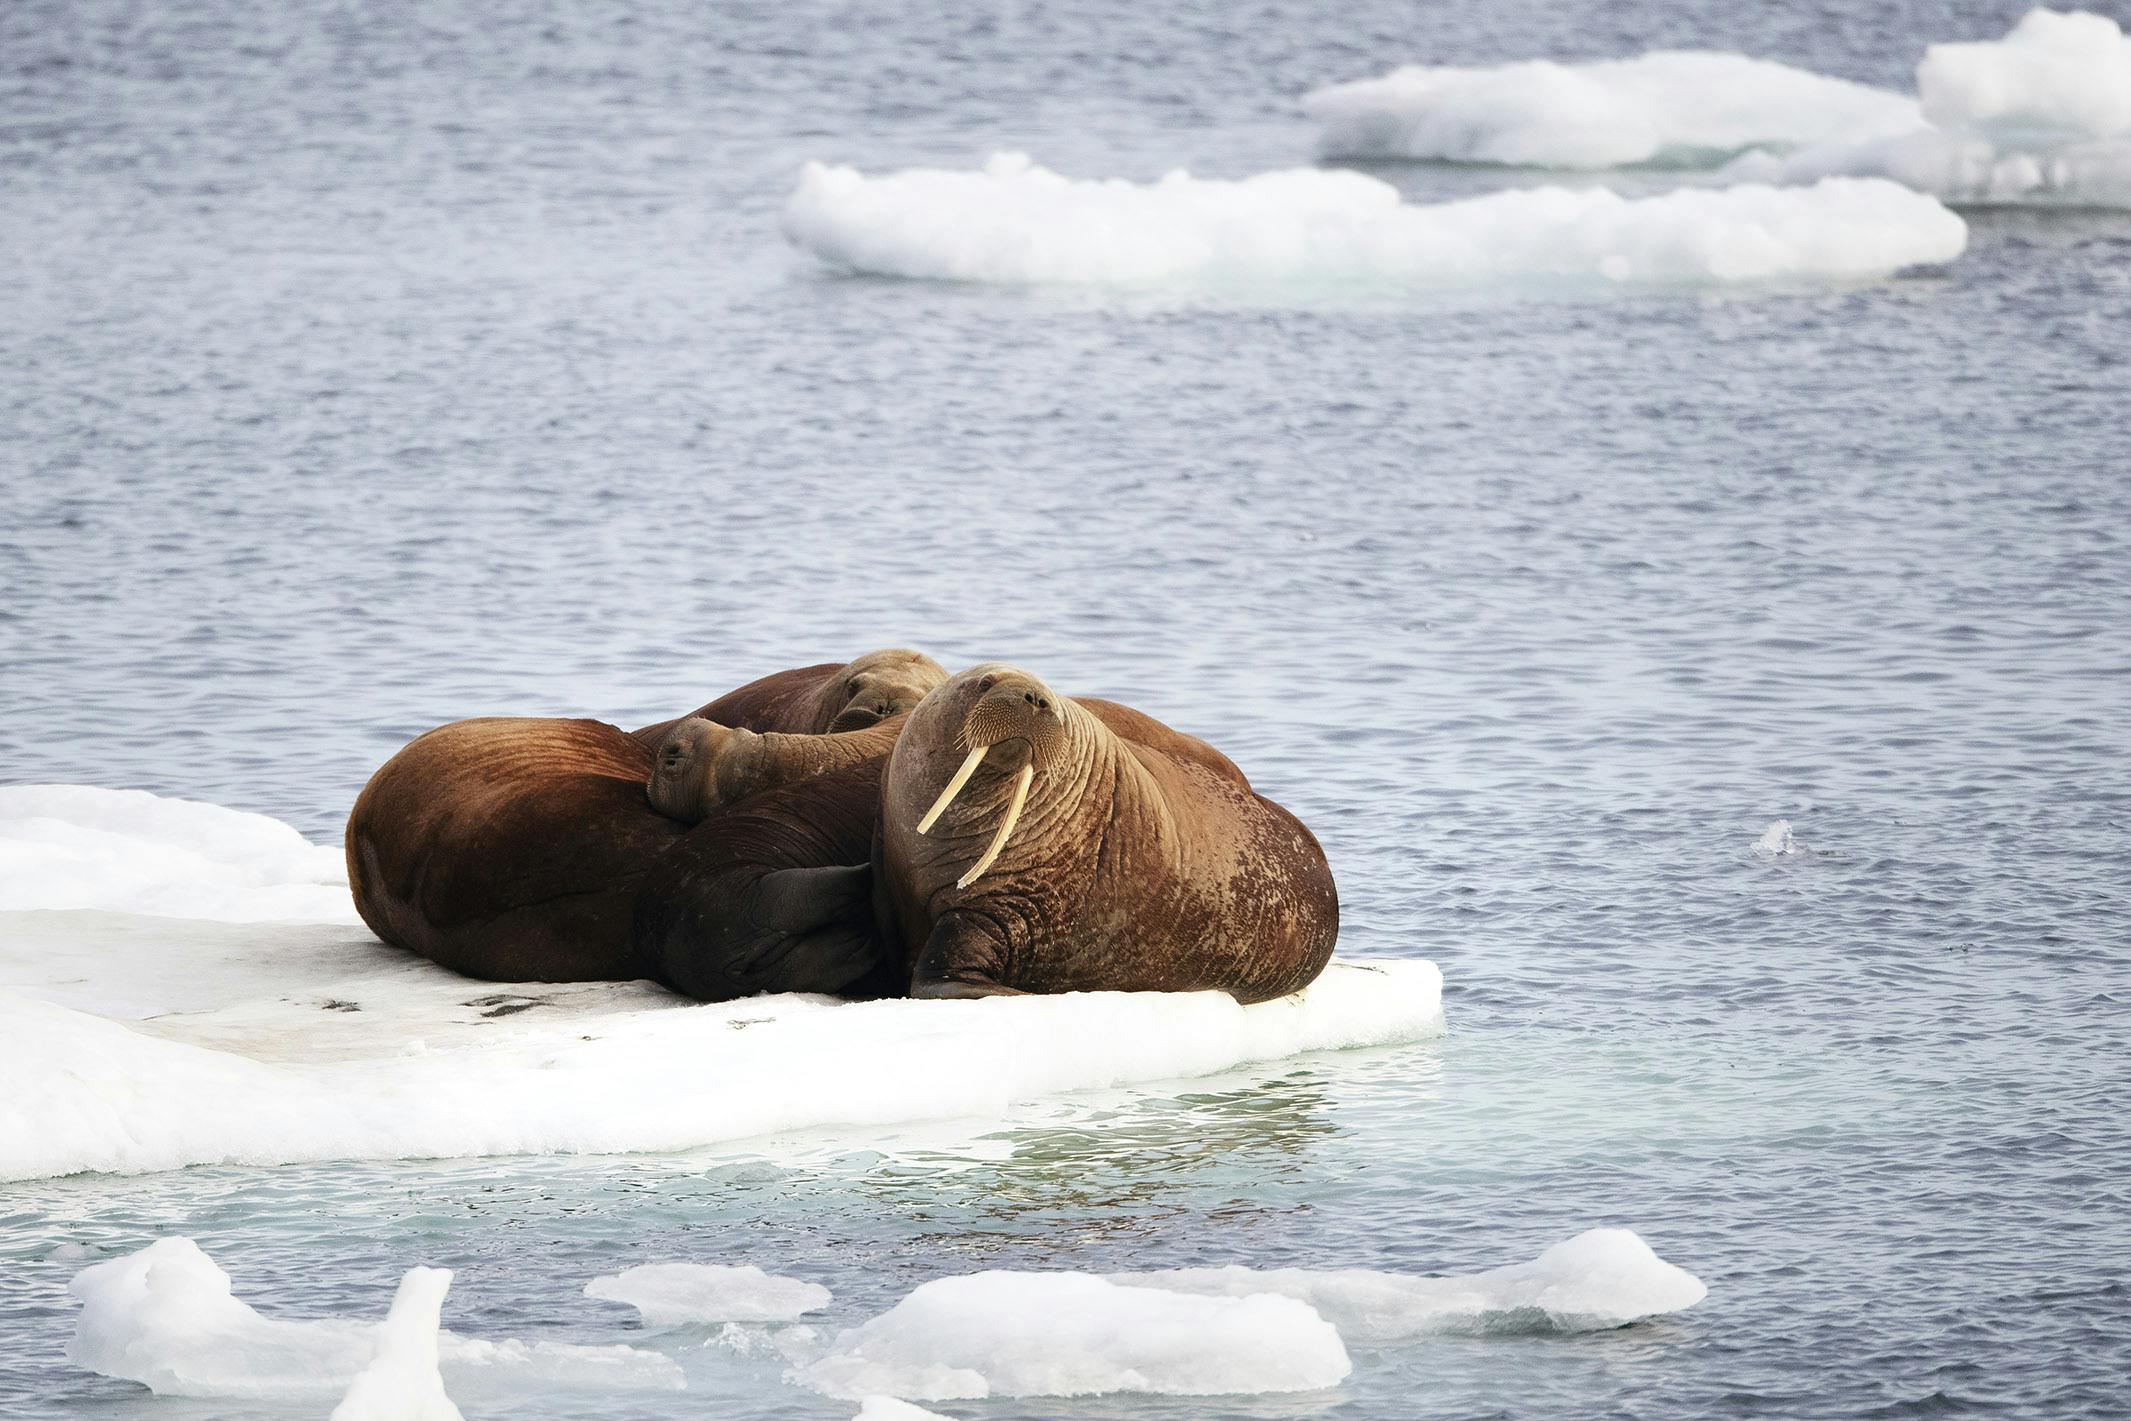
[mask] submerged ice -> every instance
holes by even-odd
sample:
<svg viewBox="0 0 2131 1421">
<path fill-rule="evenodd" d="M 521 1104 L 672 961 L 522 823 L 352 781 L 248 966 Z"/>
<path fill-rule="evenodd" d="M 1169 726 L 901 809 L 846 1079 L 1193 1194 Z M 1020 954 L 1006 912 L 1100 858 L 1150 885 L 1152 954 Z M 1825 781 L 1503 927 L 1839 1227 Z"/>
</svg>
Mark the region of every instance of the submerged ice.
<svg viewBox="0 0 2131 1421">
<path fill-rule="evenodd" d="M 1684 189 L 1635 200 L 1601 188 L 1541 187 L 1437 204 L 1407 204 L 1391 184 L 1348 170 L 1289 170 L 1234 181 L 1199 179 L 1178 171 L 1152 183 L 1070 179 L 1014 154 L 999 154 L 978 170 L 911 169 L 872 178 L 851 168 L 809 164 L 784 212 L 789 239 L 831 265 L 854 272 L 971 282 L 1233 285 L 1267 283 L 1442 287 L 1511 282 L 1554 284 L 1717 284 L 1807 278 L 1865 279 L 1958 256 L 1966 244 L 1966 225 L 1937 202 L 1889 182 L 1833 180 L 1807 188 Z"/>
<path fill-rule="evenodd" d="M 1760 146 L 1790 148 L 1837 139 L 1905 131 L 1920 122 L 1914 99 L 1739 54 L 1701 51 L 1658 51 L 1626 59 L 1572 65 L 1539 60 L 1485 68 L 1405 66 L 1383 76 L 1326 87 L 1305 96 L 1304 109 L 1320 127 L 1319 150 L 1333 158 L 1409 159 L 1588 169 L 1658 162 L 1702 164 Z"/>
<path fill-rule="evenodd" d="M 1659 1258 L 1635 1232 L 1620 1228 L 1597 1228 L 1548 1249 L 1534 1261 L 1463 1276 L 1432 1277 L 1369 1270 L 1253 1269 L 1241 1266 L 1114 1275 L 1111 1280 L 1191 1293 L 1237 1297 L 1273 1292 L 1308 1304 L 1336 1326 L 1343 1338 L 1356 1345 L 1377 1346 L 1437 1334 L 1488 1334 L 1589 1331 L 1615 1328 L 1693 1306 L 1706 1296 L 1706 1287 L 1690 1273 Z"/>
<path fill-rule="evenodd" d="M 993 1271 L 926 1282 L 885 1313 L 840 1336 L 831 1354 L 795 1372 L 808 1387 L 852 1400 L 877 1393 L 925 1401 L 991 1397 L 1080 1396 L 1125 1392 L 1195 1396 L 1306 1391 L 1337 1385 L 1352 1368 L 1337 1331 L 1305 1303 L 1266 1292 L 1240 1297 L 1205 1296 L 1078 1274 Z"/>
<path fill-rule="evenodd" d="M 636 1309 L 646 1325 L 657 1326 L 691 1323 L 765 1323 L 793 1321 L 832 1302 L 829 1289 L 798 1279 L 769 1274 L 754 1266 L 673 1263 L 641 1265 L 594 1279 L 583 1290 L 587 1297 L 624 1303 Z"/>
</svg>

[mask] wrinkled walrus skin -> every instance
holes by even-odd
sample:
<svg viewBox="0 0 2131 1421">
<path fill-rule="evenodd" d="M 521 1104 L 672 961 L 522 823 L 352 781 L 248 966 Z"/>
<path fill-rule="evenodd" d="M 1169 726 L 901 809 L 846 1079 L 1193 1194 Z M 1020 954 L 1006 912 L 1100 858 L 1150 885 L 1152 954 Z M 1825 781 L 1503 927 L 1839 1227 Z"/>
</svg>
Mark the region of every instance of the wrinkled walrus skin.
<svg viewBox="0 0 2131 1421">
<path fill-rule="evenodd" d="M 657 749 L 669 731 L 684 720 L 697 718 L 756 733 L 820 734 L 861 729 L 912 709 L 925 695 L 948 678 L 946 671 L 929 657 L 904 647 L 873 651 L 846 663 L 826 663 L 773 673 L 728 692 L 686 716 L 639 728 L 631 734 L 648 748 Z"/>
<path fill-rule="evenodd" d="M 652 753 L 617 727 L 586 719 L 485 718 L 449 723 L 410 742 L 372 776 L 351 811 L 345 842 L 350 884 L 358 911 L 377 936 L 470 977 L 509 981 L 630 980 L 650 975 L 630 945 L 630 923 L 637 886 L 651 864 L 682 837 L 687 827 L 655 811 L 645 795 Z"/>
<path fill-rule="evenodd" d="M 1254 792 L 1240 770 L 1211 747 L 1127 707 L 1061 697 L 1029 672 L 995 663 L 961 672 L 928 696 L 910 716 L 889 760 L 875 849 L 876 905 L 885 935 L 903 942 L 912 996 L 943 997 L 1086 990 L 1223 990 L 1244 1003 L 1298 991 L 1324 970 L 1338 932 L 1337 890 L 1322 848 L 1295 816 Z"/>
<path fill-rule="evenodd" d="M 649 802 L 661 813 L 694 827 L 648 871 L 637 897 L 633 930 L 636 952 L 666 984 L 705 1000 L 719 1000 L 765 991 L 804 991 L 874 996 L 900 991 L 900 954 L 889 952 L 873 918 L 870 855 L 882 770 L 907 717 L 896 715 L 862 729 L 830 734 L 757 734 L 694 718 L 677 721 L 657 750 L 647 790 Z"/>
</svg>

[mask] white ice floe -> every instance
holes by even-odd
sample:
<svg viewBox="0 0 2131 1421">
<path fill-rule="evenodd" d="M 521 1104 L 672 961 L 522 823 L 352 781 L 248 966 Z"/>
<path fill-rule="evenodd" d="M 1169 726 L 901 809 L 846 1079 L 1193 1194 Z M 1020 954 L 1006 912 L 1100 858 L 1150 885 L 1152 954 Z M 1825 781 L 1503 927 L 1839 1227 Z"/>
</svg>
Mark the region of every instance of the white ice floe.
<svg viewBox="0 0 2131 1421">
<path fill-rule="evenodd" d="M 1753 846 L 1756 853 L 1771 857 L 1786 856 L 1802 852 L 1802 847 L 1796 843 L 1789 820 L 1780 819 L 1770 823 Z"/>
<path fill-rule="evenodd" d="M 889 1396 L 873 1395 L 864 1398 L 859 1411 L 852 1421 L 951 1421 L 940 1414 Z"/>
<path fill-rule="evenodd" d="M 207 1163 L 274 1164 L 343 1158 L 398 1159 L 523 1153 L 673 1151 L 820 1127 L 871 1137 L 918 1121 L 997 1120 L 1028 1102 L 1069 1092 L 1207 1075 L 1300 1052 L 1413 1042 L 1441 1031 L 1441 976 L 1431 963 L 1335 964 L 1304 994 L 1244 1008 L 1220 993 L 1034 996 L 970 1002 L 844 1002 L 794 995 L 699 1005 L 646 983 L 504 984 L 472 982 L 348 928 L 327 925 L 215 923 L 86 911 L 0 915 L 0 1181 L 90 1171 L 137 1172 Z"/>
<path fill-rule="evenodd" d="M 297 1321 L 265 1317 L 232 1294 L 230 1277 L 188 1238 L 161 1239 L 138 1252 L 86 1268 L 74 1277 L 69 1290 L 84 1304 L 68 1356 L 80 1366 L 175 1396 L 247 1398 L 339 1394 L 376 1363 L 399 1375 L 422 1350 L 407 1344 L 421 1317 L 435 1318 L 428 1292 L 441 1304 L 442 1288 L 434 1279 L 403 1291 L 385 1325 L 337 1319 Z M 685 1385 L 677 1364 L 660 1354 L 630 1347 L 471 1339 L 444 1332 L 434 1338 L 442 1369 L 452 1388 L 540 1389 L 557 1385 L 673 1390 Z"/>
<path fill-rule="evenodd" d="M 1407 204 L 1392 185 L 1357 172 L 1309 169 L 1274 172 L 1234 181 L 1196 179 L 1180 171 L 1152 183 L 1072 179 L 1004 153 L 979 170 L 911 169 L 871 178 L 851 168 L 809 164 L 783 215 L 789 239 L 839 269 L 904 277 L 1003 283 L 1195 284 L 1219 290 L 1254 284 L 1378 288 L 1478 286 L 1511 281 L 1544 285 L 1716 284 L 1794 279 L 1864 279 L 1955 258 L 1966 245 L 1966 225 L 1938 202 L 1890 182 L 1834 180 L 1807 188 L 1682 189 L 1634 200 L 1601 188 L 1540 187 L 1438 204 Z"/>
<path fill-rule="evenodd" d="M 372 1361 L 355 1379 L 329 1421 L 463 1421 L 463 1417 L 448 1396 L 439 1369 L 440 1312 L 452 1278 L 450 1270 L 417 1267 L 403 1276 L 386 1321 L 377 1329 Z"/>
<path fill-rule="evenodd" d="M 1113 1282 L 1081 1273 L 1023 1273 L 996 1271 L 936 1280 L 920 1286 L 891 1309 L 841 1336 L 829 1356 L 794 1371 L 794 1380 L 828 1394 L 853 1399 L 878 1393 L 925 1401 L 989 1397 L 1082 1396 L 1118 1392 L 1207 1395 L 1309 1391 L 1336 1385 L 1351 1372 L 1349 1358 L 1336 1330 L 1306 1304 L 1265 1291 L 1249 1297 L 1214 1297 Z"/>
<path fill-rule="evenodd" d="M 1660 1259 L 1633 1230 L 1599 1227 L 1548 1249 L 1536 1261 L 1463 1276 L 1434 1277 L 1367 1270 L 1252 1269 L 1241 1266 L 1111 1275 L 1112 1281 L 1206 1295 L 1243 1297 L 1270 1292 L 1308 1303 L 1355 1346 L 1378 1346 L 1431 1335 L 1575 1332 L 1609 1329 L 1691 1307 L 1706 1296 L 1706 1287 L 1692 1274 Z"/>
<path fill-rule="evenodd" d="M 646 1325 L 661 1326 L 690 1323 L 767 1323 L 792 1321 L 833 1301 L 829 1289 L 795 1278 L 769 1274 L 757 1267 L 678 1263 L 640 1265 L 592 1280 L 583 1290 L 587 1297 L 624 1303 L 636 1309 Z"/>
<path fill-rule="evenodd" d="M 1567 64 L 1540 60 L 1483 68 L 1406 66 L 1380 77 L 1322 88 L 1305 97 L 1305 112 L 1320 125 L 1320 150 L 1331 158 L 1428 160 L 1587 169 L 1649 163 L 1708 166 L 1753 147 L 1787 148 L 1913 129 L 1921 120 L 1915 99 L 1734 53 L 1661 50 L 1622 60 Z"/>
<path fill-rule="evenodd" d="M 2088 12 L 2062 13 L 2040 8 L 2031 11 L 2000 41 L 1931 44 L 1918 67 L 1917 78 L 1924 116 L 1940 128 L 1969 128 L 2011 135 L 2044 133 L 2096 138 L 2131 135 L 2131 42 L 2114 19 Z"/>
<path fill-rule="evenodd" d="M 0 786 L 0 911 L 87 908 L 233 922 L 272 921 L 351 923 L 358 921 L 350 899 L 341 850 L 308 843 L 293 827 L 267 816 L 146 793 L 76 785 Z"/>
<path fill-rule="evenodd" d="M 2067 206 L 2131 209 L 2131 40 L 2113 19 L 2090 13 L 2062 14 L 2038 8 L 2001 41 L 1932 45 L 1917 70 L 1926 124 L 1893 134 L 1856 133 L 1815 144 L 1791 155 L 1747 154 L 1726 168 L 1725 177 L 1740 181 L 1792 183 L 1818 182 L 1832 176 L 1885 177 L 1953 203 L 1978 206 Z"/>
</svg>

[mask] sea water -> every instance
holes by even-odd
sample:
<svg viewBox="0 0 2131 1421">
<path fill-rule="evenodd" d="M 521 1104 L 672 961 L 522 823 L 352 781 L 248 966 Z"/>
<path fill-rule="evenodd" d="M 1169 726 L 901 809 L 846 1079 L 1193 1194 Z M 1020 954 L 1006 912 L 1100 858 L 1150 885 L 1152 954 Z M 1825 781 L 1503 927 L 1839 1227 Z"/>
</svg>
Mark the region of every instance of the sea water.
<svg viewBox="0 0 2131 1421">
<path fill-rule="evenodd" d="M 421 728 L 474 713 L 579 714 L 643 724 L 769 669 L 911 642 L 952 665 L 1002 657 L 1208 736 L 1320 834 L 1341 884 L 1343 956 L 1440 964 L 1447 1035 L 1021 1101 L 985 1117 L 792 1130 L 680 1152 L 233 1165 L 0 1184 L 0 1409 L 28 1416 L 325 1417 L 336 1393 L 172 1398 L 70 1362 L 80 1271 L 186 1236 L 267 1320 L 377 1323 L 410 1267 L 453 1269 L 443 1326 L 474 1341 L 651 1354 L 626 1376 L 559 1367 L 527 1385 L 445 1369 L 467 1417 L 851 1416 L 807 1371 L 940 1280 L 980 1273 L 1092 1280 L 1181 1268 L 1469 1276 L 1531 1261 L 1598 1226 L 1631 1229 L 1707 1298 L 1622 1329 L 1340 1330 L 1352 1371 L 1310 1391 L 927 1402 L 963 1417 L 2114 1414 L 2131 1364 L 2122 1067 L 2131 1043 L 2131 491 L 2131 215 L 2022 206 L 1964 208 L 1965 249 L 1889 275 L 1383 283 L 1332 270 L 1214 284 L 895 280 L 838 273 L 782 235 L 807 162 L 884 175 L 1021 154 L 1076 181 L 1232 180 L 1309 167 L 1323 137 L 1302 96 L 1418 63 L 1475 70 L 1711 49 L 1911 96 L 1926 45 L 2004 37 L 2022 5 L 1694 6 L 895 6 L 135 7 L 29 0 L 0 13 L 0 710 L 0 780 L 134 788 L 273 817 L 330 847 L 367 772 Z M 93 974 L 156 945 L 374 954 L 356 930 L 211 922 L 172 887 L 163 896 L 6 916 L 0 934 Z M 758 1269 L 832 1294 L 792 1327 L 650 1322 L 591 1282 L 673 1263 Z M 1369 163 L 1414 207 L 1545 185 L 1647 198 L 1727 182 L 1725 140 L 1614 171 Z"/>
</svg>

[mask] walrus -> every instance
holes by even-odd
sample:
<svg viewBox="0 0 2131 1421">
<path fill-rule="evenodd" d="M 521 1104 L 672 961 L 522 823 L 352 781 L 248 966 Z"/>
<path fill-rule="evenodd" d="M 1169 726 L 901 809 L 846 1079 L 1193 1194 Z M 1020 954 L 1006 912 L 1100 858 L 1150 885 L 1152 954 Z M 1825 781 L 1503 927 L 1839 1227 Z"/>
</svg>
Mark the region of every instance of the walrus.
<svg viewBox="0 0 2131 1421">
<path fill-rule="evenodd" d="M 694 826 L 650 868 L 638 890 L 632 922 L 633 949 L 661 982 L 702 1000 L 721 1000 L 763 991 L 804 991 L 873 997 L 899 992 L 900 953 L 890 954 L 873 912 L 871 851 L 884 766 L 905 717 L 898 715 L 862 730 L 820 735 L 757 735 L 696 718 L 679 722 L 660 747 L 647 789 L 648 801 L 661 813 Z"/>
<path fill-rule="evenodd" d="M 345 842 L 349 880 L 358 913 L 380 938 L 470 977 L 511 981 L 631 980 L 652 974 L 631 946 L 630 925 L 637 888 L 647 868 L 687 832 L 686 826 L 654 810 L 644 789 L 654 764 L 651 751 L 617 727 L 593 720 L 497 717 L 455 722 L 427 732 L 404 747 L 371 777 L 351 810 Z"/>
<path fill-rule="evenodd" d="M 656 749 L 674 727 L 689 719 L 703 719 L 736 729 L 761 733 L 822 734 L 861 729 L 888 717 L 908 712 L 928 693 L 948 678 L 945 669 L 924 654 L 903 647 L 872 651 L 847 663 L 825 663 L 773 673 L 726 693 L 686 716 L 647 726 L 630 733 L 648 748 Z"/>
<path fill-rule="evenodd" d="M 1329 961 L 1337 931 L 1337 889 L 1319 842 L 1290 812 L 1253 791 L 1245 775 L 1214 748 L 1127 707 L 1060 696 L 1031 672 L 989 663 L 955 675 L 927 696 L 910 715 L 887 762 L 874 855 L 876 905 L 884 936 L 901 938 L 911 996 L 946 997 L 1086 990 L 1223 990 L 1244 1003 L 1280 997 L 1310 983 Z"/>
</svg>

